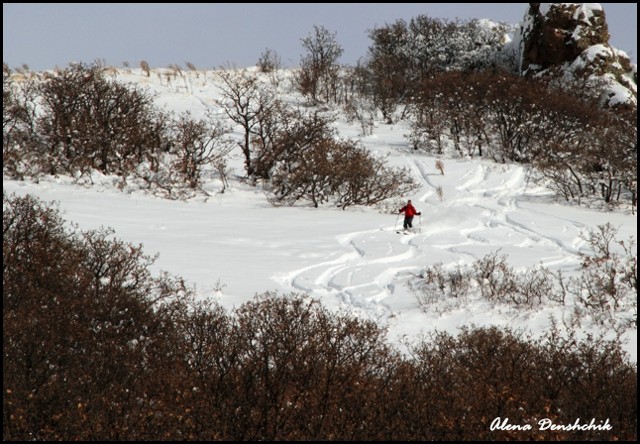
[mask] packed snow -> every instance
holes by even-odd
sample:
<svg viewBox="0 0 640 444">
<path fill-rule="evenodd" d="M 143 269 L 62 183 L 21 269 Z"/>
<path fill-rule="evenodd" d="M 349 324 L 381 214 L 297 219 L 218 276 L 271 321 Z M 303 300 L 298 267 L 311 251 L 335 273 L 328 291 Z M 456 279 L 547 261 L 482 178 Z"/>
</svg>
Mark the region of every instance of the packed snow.
<svg viewBox="0 0 640 444">
<path fill-rule="evenodd" d="M 386 208 L 282 207 L 271 206 L 263 190 L 242 180 L 244 173 L 239 152 L 232 162 L 234 176 L 223 194 L 218 179 L 212 172 L 204 187 L 210 196 L 203 195 L 184 201 L 166 200 L 138 190 L 119 191 L 113 184 L 113 178 L 94 176 L 94 185 L 79 185 L 64 177 L 45 177 L 37 182 L 3 180 L 4 192 L 35 195 L 46 201 L 56 201 L 64 218 L 85 230 L 111 226 L 119 239 L 143 245 L 146 254 L 160 253 L 153 271 L 163 270 L 183 277 L 195 287 L 198 297 L 212 299 L 231 309 L 265 291 L 307 293 L 331 309 L 345 310 L 365 319 L 374 319 L 389 329 L 389 339 L 399 345 L 436 328 L 454 333 L 462 325 L 501 325 L 539 333 L 548 328 L 552 319 L 562 322 L 573 308 L 550 303 L 539 309 L 524 310 L 473 298 L 424 312 L 408 282 L 418 273 L 440 262 L 446 267 L 469 264 L 497 251 L 507 256 L 510 265 L 521 270 L 539 265 L 571 275 L 580 271 L 581 253 L 589 253 L 589 247 L 580 235 L 608 222 L 618 229 L 618 238 L 626 240 L 637 233 L 637 216 L 624 209 L 589 208 L 557 201 L 548 190 L 532 181 L 526 167 L 514 164 L 497 164 L 489 160 L 443 157 L 444 175 L 435 167 L 436 157 L 410 149 L 405 123 L 389 125 L 378 122 L 371 136 L 361 136 L 359 126 L 340 118 L 337 123 L 340 136 L 359 139 L 366 148 L 386 157 L 390 165 L 407 167 L 422 187 L 412 195 L 387 203 Z M 184 72 L 172 81 L 160 74 L 148 77 L 139 70 L 121 70 L 116 74 L 121 81 L 147 86 L 157 94 L 156 104 L 177 113 L 188 110 L 196 117 L 221 114 L 214 101 L 221 96 L 212 71 Z M 414 231 L 408 234 L 396 232 L 402 227 L 402 217 L 397 211 L 409 198 L 422 214 L 414 219 Z M 636 361 L 637 329 L 624 334 L 627 350 Z M 289 102 L 303 104 L 301 99 L 288 85 L 285 71 L 279 88 L 288 94 Z M 598 332 L 598 326 L 587 321 L 581 324 L 582 333 Z"/>
</svg>

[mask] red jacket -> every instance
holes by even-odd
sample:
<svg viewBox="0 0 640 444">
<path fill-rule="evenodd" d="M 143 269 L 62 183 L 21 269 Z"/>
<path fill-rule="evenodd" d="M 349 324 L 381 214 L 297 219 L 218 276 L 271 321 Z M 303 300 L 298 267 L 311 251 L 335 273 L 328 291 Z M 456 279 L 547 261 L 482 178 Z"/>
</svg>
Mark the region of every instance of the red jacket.
<svg viewBox="0 0 640 444">
<path fill-rule="evenodd" d="M 407 217 L 415 216 L 418 213 L 414 206 L 411 204 L 409 204 L 400 209 L 400 213 L 404 212 Z"/>
</svg>

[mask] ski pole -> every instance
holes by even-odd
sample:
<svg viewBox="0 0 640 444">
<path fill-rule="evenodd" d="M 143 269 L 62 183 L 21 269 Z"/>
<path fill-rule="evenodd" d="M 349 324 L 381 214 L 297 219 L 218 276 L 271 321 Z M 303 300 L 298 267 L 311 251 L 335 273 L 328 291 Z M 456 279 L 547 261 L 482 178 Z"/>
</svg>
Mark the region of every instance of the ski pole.
<svg viewBox="0 0 640 444">
<path fill-rule="evenodd" d="M 394 224 L 394 230 L 396 230 L 398 219 L 399 221 L 400 214 L 398 213 L 396 220 Z"/>
<path fill-rule="evenodd" d="M 421 213 L 419 216 L 419 232 L 422 233 L 421 220 Z"/>
</svg>

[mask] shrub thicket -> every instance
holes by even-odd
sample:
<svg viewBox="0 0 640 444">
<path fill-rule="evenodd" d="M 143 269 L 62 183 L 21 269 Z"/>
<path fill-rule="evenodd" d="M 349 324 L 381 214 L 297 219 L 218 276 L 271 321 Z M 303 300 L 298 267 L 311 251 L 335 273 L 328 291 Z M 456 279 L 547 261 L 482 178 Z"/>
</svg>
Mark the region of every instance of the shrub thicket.
<svg viewBox="0 0 640 444">
<path fill-rule="evenodd" d="M 464 329 L 456 336 L 437 332 L 413 345 L 409 355 L 402 355 L 387 342 L 384 330 L 375 323 L 330 310 L 304 295 L 266 293 L 228 313 L 215 303 L 193 302 L 182 280 L 163 275 L 154 278 L 148 269 L 153 260 L 141 248 L 113 239 L 110 231 L 80 232 L 68 228 L 55 209 L 32 197 L 3 196 L 3 440 L 149 440 L 172 439 L 239 440 L 413 440 L 520 439 L 637 439 L 637 371 L 617 342 L 594 338 L 561 337 L 555 329 L 538 340 L 503 328 Z M 610 427 L 599 430 L 540 430 L 539 421 L 545 418 L 557 425 L 588 424 L 592 417 L 600 425 L 607 419 Z M 528 430 L 491 430 L 495 418 L 532 429 Z"/>
<path fill-rule="evenodd" d="M 458 155 L 468 157 L 480 156 L 490 158 L 498 162 L 519 162 L 533 165 L 544 183 L 568 200 L 595 197 L 611 203 L 624 199 L 635 207 L 637 198 L 637 159 L 636 142 L 637 136 L 636 109 L 603 110 L 595 103 L 560 90 L 542 82 L 494 70 L 487 71 L 443 73 L 421 80 L 409 103 L 409 120 L 411 131 L 408 136 L 414 147 L 437 155 L 443 154 L 449 140 Z"/>
<path fill-rule="evenodd" d="M 592 249 L 592 254 L 583 254 L 582 269 L 578 275 L 567 278 L 561 272 L 555 273 L 544 267 L 536 267 L 520 272 L 508 265 L 506 256 L 493 252 L 469 265 L 446 269 L 440 262 L 426 269 L 411 281 L 419 305 L 426 311 L 446 311 L 449 306 L 467 302 L 474 294 L 487 301 L 504 304 L 528 310 L 541 308 L 547 304 L 557 304 L 573 307 L 573 322 L 578 322 L 585 317 L 598 324 L 612 329 L 618 333 L 637 328 L 637 255 L 634 238 L 624 241 L 616 240 L 617 229 L 608 223 L 581 235 Z"/>
</svg>

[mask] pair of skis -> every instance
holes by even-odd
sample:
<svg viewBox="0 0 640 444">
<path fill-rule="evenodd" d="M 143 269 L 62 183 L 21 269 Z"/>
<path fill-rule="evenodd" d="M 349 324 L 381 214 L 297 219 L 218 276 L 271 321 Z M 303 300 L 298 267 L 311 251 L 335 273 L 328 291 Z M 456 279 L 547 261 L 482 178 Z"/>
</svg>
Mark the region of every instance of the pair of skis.
<svg viewBox="0 0 640 444">
<path fill-rule="evenodd" d="M 419 223 L 420 227 L 419 225 L 417 232 L 413 227 L 410 229 L 408 229 L 396 230 L 397 235 L 398 234 L 415 234 L 418 232 L 422 233 L 421 220 L 421 214 L 420 216 Z M 399 216 L 400 218 L 400 214 L 397 215 L 396 221 L 394 225 L 394 230 L 396 225 L 397 227 Z"/>
</svg>

